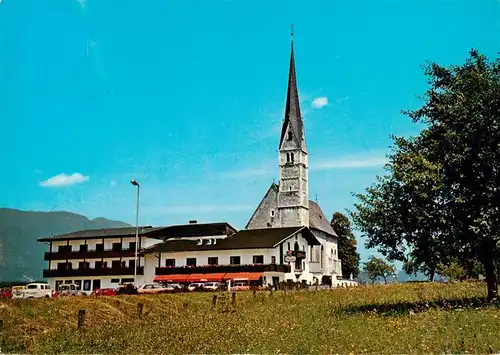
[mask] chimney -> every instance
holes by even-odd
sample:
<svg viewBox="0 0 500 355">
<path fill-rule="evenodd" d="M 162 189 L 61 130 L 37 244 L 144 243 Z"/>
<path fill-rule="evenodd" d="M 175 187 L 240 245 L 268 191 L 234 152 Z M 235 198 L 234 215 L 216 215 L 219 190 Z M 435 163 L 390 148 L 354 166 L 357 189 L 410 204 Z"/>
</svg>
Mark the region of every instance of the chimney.
<svg viewBox="0 0 500 355">
<path fill-rule="evenodd" d="M 189 224 L 197 224 L 197 220 L 191 220 L 190 219 Z"/>
</svg>

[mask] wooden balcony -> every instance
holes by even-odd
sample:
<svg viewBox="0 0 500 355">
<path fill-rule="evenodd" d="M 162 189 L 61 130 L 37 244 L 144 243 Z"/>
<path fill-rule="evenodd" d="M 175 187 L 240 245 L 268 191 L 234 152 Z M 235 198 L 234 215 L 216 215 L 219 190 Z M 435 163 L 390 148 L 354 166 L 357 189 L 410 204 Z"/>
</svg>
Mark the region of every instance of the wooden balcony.
<svg viewBox="0 0 500 355">
<path fill-rule="evenodd" d="M 43 270 L 43 278 L 66 277 L 75 277 L 98 276 L 113 276 L 134 275 L 134 267 L 126 267 L 124 268 L 99 268 L 97 269 L 93 268 L 71 269 L 57 269 Z M 145 267 L 141 266 L 137 268 L 137 275 L 144 275 L 144 268 Z"/>
<path fill-rule="evenodd" d="M 192 267 L 157 267 L 155 273 L 157 275 L 169 275 L 180 274 L 184 275 L 191 274 L 199 274 L 222 273 L 241 273 L 264 272 L 281 272 L 288 273 L 291 269 L 290 265 L 268 264 L 254 264 L 252 265 L 208 265 Z"/>
<path fill-rule="evenodd" d="M 44 252 L 44 261 L 55 260 L 83 259 L 97 259 L 110 258 L 131 257 L 135 257 L 135 249 L 124 249 L 120 250 L 106 250 L 98 251 L 94 250 L 82 251 L 60 252 Z M 138 252 L 138 256 L 142 256 L 144 255 Z"/>
</svg>

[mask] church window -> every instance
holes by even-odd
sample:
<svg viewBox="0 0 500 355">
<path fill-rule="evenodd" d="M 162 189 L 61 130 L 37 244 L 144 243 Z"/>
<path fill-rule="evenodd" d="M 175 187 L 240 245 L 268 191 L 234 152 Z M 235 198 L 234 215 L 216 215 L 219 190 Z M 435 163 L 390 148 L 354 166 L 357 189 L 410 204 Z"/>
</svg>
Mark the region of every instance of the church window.
<svg viewBox="0 0 500 355">
<path fill-rule="evenodd" d="M 288 141 L 291 141 L 293 139 L 293 135 L 291 131 L 288 131 Z"/>
<path fill-rule="evenodd" d="M 270 211 L 270 216 L 273 217 L 275 216 L 275 211 L 276 210 L 272 209 Z"/>
<path fill-rule="evenodd" d="M 290 161 L 290 154 L 288 153 L 286 153 L 287 161 L 288 164 Z"/>
<path fill-rule="evenodd" d="M 294 153 L 291 153 L 291 161 L 293 164 L 294 160 Z"/>
</svg>

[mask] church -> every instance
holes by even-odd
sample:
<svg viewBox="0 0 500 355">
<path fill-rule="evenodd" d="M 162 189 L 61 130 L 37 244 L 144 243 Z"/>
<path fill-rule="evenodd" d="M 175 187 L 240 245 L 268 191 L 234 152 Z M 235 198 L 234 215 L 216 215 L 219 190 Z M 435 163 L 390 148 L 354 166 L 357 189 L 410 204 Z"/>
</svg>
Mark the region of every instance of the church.
<svg viewBox="0 0 500 355">
<path fill-rule="evenodd" d="M 243 230 L 238 231 L 226 222 L 201 224 L 191 220 L 189 224 L 161 227 L 142 226 L 139 232 L 138 245 L 135 244 L 135 228 L 124 228 L 84 231 L 49 237 L 40 238 L 39 241 L 49 244 L 49 252 L 45 253 L 45 259 L 50 265 L 42 274 L 54 288 L 63 283 L 74 283 L 82 285 L 83 291 L 89 292 L 97 288 L 114 287 L 123 282 L 133 282 L 137 284 L 153 282 L 187 283 L 213 281 L 224 282 L 246 281 L 250 284 L 265 285 L 275 285 L 284 281 L 312 284 L 328 284 L 334 286 L 354 283 L 342 279 L 341 262 L 338 258 L 338 243 L 337 236 L 319 205 L 308 198 L 308 156 L 303 119 L 300 108 L 295 66 L 294 47 L 292 36 L 285 115 L 279 139 L 278 169 L 279 173 L 278 183 L 272 183 Z M 134 248 L 139 250 L 136 258 Z"/>
</svg>

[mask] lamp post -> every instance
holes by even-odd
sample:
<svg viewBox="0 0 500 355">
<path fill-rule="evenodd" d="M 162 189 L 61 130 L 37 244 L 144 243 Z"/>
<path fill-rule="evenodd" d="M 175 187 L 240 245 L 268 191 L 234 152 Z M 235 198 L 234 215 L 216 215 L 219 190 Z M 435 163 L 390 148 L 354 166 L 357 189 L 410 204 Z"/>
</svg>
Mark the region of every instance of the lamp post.
<svg viewBox="0 0 500 355">
<path fill-rule="evenodd" d="M 140 186 L 138 182 L 132 178 L 131 183 L 132 185 L 137 186 L 136 217 L 136 225 L 135 246 L 135 256 L 134 277 L 134 285 L 138 286 L 137 285 L 137 278 L 138 256 L 138 249 L 139 227 L 139 196 Z"/>
</svg>

